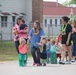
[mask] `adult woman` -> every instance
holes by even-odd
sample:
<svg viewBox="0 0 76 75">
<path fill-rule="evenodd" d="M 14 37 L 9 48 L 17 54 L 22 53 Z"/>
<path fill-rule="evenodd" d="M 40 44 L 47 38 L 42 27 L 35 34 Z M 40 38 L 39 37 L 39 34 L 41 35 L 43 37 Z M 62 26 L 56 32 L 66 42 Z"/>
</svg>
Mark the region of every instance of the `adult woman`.
<svg viewBox="0 0 76 75">
<path fill-rule="evenodd" d="M 19 52 L 18 48 L 19 44 L 19 36 L 17 32 L 21 23 L 22 18 L 18 17 L 20 18 L 17 18 L 17 22 L 15 26 L 13 27 L 13 31 L 12 31 L 14 35 L 14 40 L 17 52 L 18 54 Z"/>
<path fill-rule="evenodd" d="M 22 38 L 24 38 L 27 42 L 28 34 L 28 28 L 26 24 L 25 27 L 26 28 L 23 29 L 20 29 L 21 26 L 23 27 L 22 28 L 25 26 L 23 26 L 22 25 L 24 25 L 24 19 L 23 21 L 22 18 L 19 17 L 17 20 L 17 24 L 14 26 L 13 31 L 15 44 L 17 52 L 19 53 L 18 47 L 19 45 L 19 39 Z"/>
<path fill-rule="evenodd" d="M 73 47 L 73 60 L 71 61 L 75 61 L 76 59 L 76 21 L 74 21 L 73 31 L 72 35 Z"/>
<path fill-rule="evenodd" d="M 37 43 L 39 43 L 42 39 L 44 35 L 44 31 L 43 30 L 40 26 L 40 22 L 36 21 L 35 20 L 33 27 L 30 32 L 29 35 L 30 35 L 31 43 L 31 53 L 33 58 L 34 64 L 33 65 L 34 67 L 37 63 L 37 66 L 40 66 L 40 51 Z M 36 55 L 36 51 L 37 53 L 37 58 Z"/>
<path fill-rule="evenodd" d="M 63 16 L 62 19 L 62 24 L 63 22 L 62 29 L 62 33 L 61 31 L 62 37 L 62 57 L 60 62 L 58 63 L 63 64 L 65 64 L 64 60 L 65 56 L 66 49 L 68 49 L 68 54 L 69 58 L 67 63 L 70 63 L 71 55 L 72 57 L 71 44 L 71 38 L 72 28 L 70 24 L 68 24 L 68 20 L 69 20 L 67 16 Z"/>
</svg>

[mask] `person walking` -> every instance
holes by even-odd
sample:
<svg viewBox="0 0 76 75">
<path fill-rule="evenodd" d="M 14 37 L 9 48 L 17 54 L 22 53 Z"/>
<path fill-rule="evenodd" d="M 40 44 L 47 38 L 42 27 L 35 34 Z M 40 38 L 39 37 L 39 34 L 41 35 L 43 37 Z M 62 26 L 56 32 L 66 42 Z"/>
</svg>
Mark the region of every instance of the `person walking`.
<svg viewBox="0 0 76 75">
<path fill-rule="evenodd" d="M 35 21 L 32 29 L 31 29 L 29 34 L 31 42 L 31 53 L 33 58 L 33 62 L 34 60 L 33 66 L 38 65 L 36 66 L 40 66 L 40 51 L 39 47 L 37 43 L 40 43 L 44 35 L 44 32 L 40 25 L 40 22 L 39 21 Z M 37 52 L 37 56 L 36 54 Z"/>
<path fill-rule="evenodd" d="M 62 19 L 62 24 L 63 22 L 61 34 L 62 36 L 62 50 L 61 57 L 62 55 L 61 60 L 59 63 L 61 64 L 65 64 L 65 61 L 64 63 L 66 49 L 68 49 L 68 54 L 69 58 L 67 62 L 68 64 L 72 63 L 70 61 L 72 56 L 72 52 L 71 43 L 71 38 L 72 30 L 72 26 L 68 23 L 69 19 L 67 16 L 63 16 Z"/>
</svg>

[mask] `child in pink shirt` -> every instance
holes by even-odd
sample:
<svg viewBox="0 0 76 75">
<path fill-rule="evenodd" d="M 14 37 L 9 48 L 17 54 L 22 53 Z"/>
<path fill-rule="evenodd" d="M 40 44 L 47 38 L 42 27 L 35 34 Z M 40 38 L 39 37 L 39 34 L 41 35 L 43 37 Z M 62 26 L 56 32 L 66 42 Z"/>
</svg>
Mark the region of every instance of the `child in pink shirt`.
<svg viewBox="0 0 76 75">
<path fill-rule="evenodd" d="M 19 50 L 18 58 L 19 60 L 19 66 L 25 66 L 27 63 L 27 52 L 28 48 L 26 43 L 25 45 L 26 42 L 25 39 L 21 38 L 20 37 L 19 43 L 20 41 L 20 44 L 18 48 Z"/>
</svg>

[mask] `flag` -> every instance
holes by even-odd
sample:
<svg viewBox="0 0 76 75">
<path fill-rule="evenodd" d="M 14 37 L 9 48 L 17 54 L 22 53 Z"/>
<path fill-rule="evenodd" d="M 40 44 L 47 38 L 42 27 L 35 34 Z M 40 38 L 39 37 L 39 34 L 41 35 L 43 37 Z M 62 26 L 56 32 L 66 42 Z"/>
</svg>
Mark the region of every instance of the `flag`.
<svg viewBox="0 0 76 75">
<path fill-rule="evenodd" d="M 74 20 L 73 9 L 71 7 L 70 18 L 70 19 L 72 22 L 73 24 Z"/>
</svg>

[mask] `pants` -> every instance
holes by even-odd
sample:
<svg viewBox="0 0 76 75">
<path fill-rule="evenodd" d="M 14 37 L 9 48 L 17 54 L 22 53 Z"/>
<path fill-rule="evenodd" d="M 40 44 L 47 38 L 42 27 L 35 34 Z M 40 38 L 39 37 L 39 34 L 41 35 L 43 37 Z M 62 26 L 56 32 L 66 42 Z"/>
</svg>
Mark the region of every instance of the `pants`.
<svg viewBox="0 0 76 75">
<path fill-rule="evenodd" d="M 19 54 L 21 53 L 18 54 L 19 66 L 25 66 L 27 63 L 27 53 L 25 54 Z M 25 61 L 26 61 L 26 62 L 25 63 Z"/>
<path fill-rule="evenodd" d="M 48 49 L 47 54 L 47 58 L 50 58 L 51 57 L 51 53 Z"/>
<path fill-rule="evenodd" d="M 40 49 L 33 46 L 32 48 L 31 46 L 31 52 L 33 59 L 34 63 L 40 64 Z M 37 52 L 37 56 L 36 54 Z"/>
<path fill-rule="evenodd" d="M 73 56 L 76 56 L 76 44 L 73 44 Z"/>
<path fill-rule="evenodd" d="M 57 57 L 56 52 L 51 52 L 51 58 L 52 64 L 57 64 Z"/>
<path fill-rule="evenodd" d="M 19 44 L 19 41 L 15 41 L 15 45 L 17 52 L 18 54 L 19 52 L 18 48 Z"/>
</svg>

